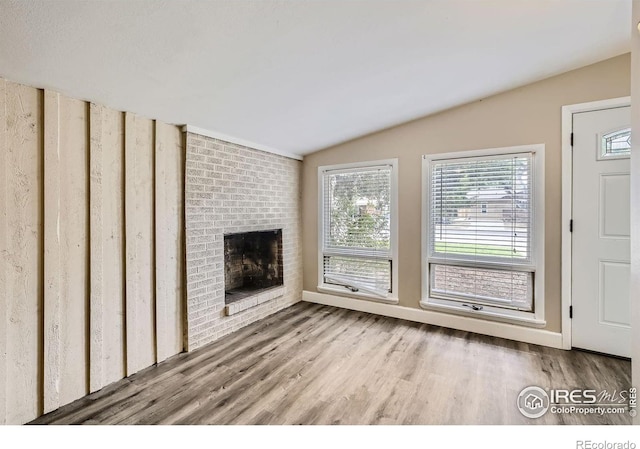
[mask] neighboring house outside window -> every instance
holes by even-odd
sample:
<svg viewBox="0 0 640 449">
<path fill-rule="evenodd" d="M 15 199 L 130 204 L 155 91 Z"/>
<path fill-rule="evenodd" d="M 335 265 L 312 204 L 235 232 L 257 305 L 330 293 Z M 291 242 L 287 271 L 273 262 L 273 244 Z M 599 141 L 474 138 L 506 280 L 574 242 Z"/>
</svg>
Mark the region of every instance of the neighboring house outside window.
<svg viewBox="0 0 640 449">
<path fill-rule="evenodd" d="M 423 293 L 421 303 L 422 307 L 544 327 L 544 205 L 544 145 L 525 146 L 424 156 L 423 173 Z"/>
<path fill-rule="evenodd" d="M 328 292 L 391 303 L 397 303 L 397 159 L 319 167 L 319 280 L 318 291 Z"/>
</svg>

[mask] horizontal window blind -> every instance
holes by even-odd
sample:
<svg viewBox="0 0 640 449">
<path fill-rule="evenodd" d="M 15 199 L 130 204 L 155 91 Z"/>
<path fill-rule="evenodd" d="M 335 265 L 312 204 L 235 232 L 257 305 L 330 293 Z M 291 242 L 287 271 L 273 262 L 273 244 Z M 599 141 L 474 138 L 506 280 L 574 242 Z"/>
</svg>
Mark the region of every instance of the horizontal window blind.
<svg viewBox="0 0 640 449">
<path fill-rule="evenodd" d="M 523 272 L 523 267 L 533 266 L 532 247 L 533 226 L 535 211 L 533 207 L 533 153 L 520 153 L 508 155 L 463 158 L 434 161 L 431 166 L 430 179 L 429 230 L 430 286 L 432 295 L 449 296 L 457 299 L 474 298 L 520 309 L 530 309 L 532 302 L 532 274 Z"/>
<path fill-rule="evenodd" d="M 373 255 L 390 254 L 390 200 L 391 166 L 382 166 L 347 171 L 325 172 L 325 191 L 324 200 L 325 216 L 328 221 L 324 229 L 326 248 L 347 248 L 356 249 Z"/>
<path fill-rule="evenodd" d="M 350 288 L 386 296 L 391 288 L 391 185 L 392 167 L 387 165 L 352 169 L 324 171 L 323 210 L 324 214 L 323 245 L 325 283 L 340 285 Z"/>
</svg>

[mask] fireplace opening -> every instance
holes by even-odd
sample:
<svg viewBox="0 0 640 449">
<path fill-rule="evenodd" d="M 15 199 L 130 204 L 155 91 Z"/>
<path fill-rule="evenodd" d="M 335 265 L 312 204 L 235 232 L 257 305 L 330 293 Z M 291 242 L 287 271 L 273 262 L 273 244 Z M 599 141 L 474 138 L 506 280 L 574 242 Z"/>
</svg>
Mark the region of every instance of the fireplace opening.
<svg viewBox="0 0 640 449">
<path fill-rule="evenodd" d="M 282 229 L 275 230 L 230 234 L 224 235 L 225 304 L 230 304 L 268 289 L 283 285 Z"/>
</svg>

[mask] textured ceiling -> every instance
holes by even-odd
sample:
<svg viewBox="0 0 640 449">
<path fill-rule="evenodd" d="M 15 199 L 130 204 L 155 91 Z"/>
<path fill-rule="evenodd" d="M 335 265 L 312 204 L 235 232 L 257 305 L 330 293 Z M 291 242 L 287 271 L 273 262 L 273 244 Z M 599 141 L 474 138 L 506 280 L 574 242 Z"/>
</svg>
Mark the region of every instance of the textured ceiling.
<svg viewBox="0 0 640 449">
<path fill-rule="evenodd" d="M 148 0 L 0 1 L 0 76 L 14 81 L 58 90 L 70 95 L 177 124 L 187 124 L 301 155 L 368 133 L 627 52 L 630 46 L 630 0 L 522 0 L 318 1 L 290 0 L 232 1 Z"/>
</svg>

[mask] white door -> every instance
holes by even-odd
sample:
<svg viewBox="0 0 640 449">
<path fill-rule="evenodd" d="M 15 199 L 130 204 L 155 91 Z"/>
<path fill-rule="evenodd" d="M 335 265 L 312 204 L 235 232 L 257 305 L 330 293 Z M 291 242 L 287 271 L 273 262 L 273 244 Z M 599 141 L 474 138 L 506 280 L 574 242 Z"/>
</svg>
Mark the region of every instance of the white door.
<svg viewBox="0 0 640 449">
<path fill-rule="evenodd" d="M 610 109 L 573 114 L 573 223 L 572 248 L 572 347 L 580 348 L 630 358 L 631 348 L 629 281 L 630 274 L 630 106 Z"/>
</svg>

